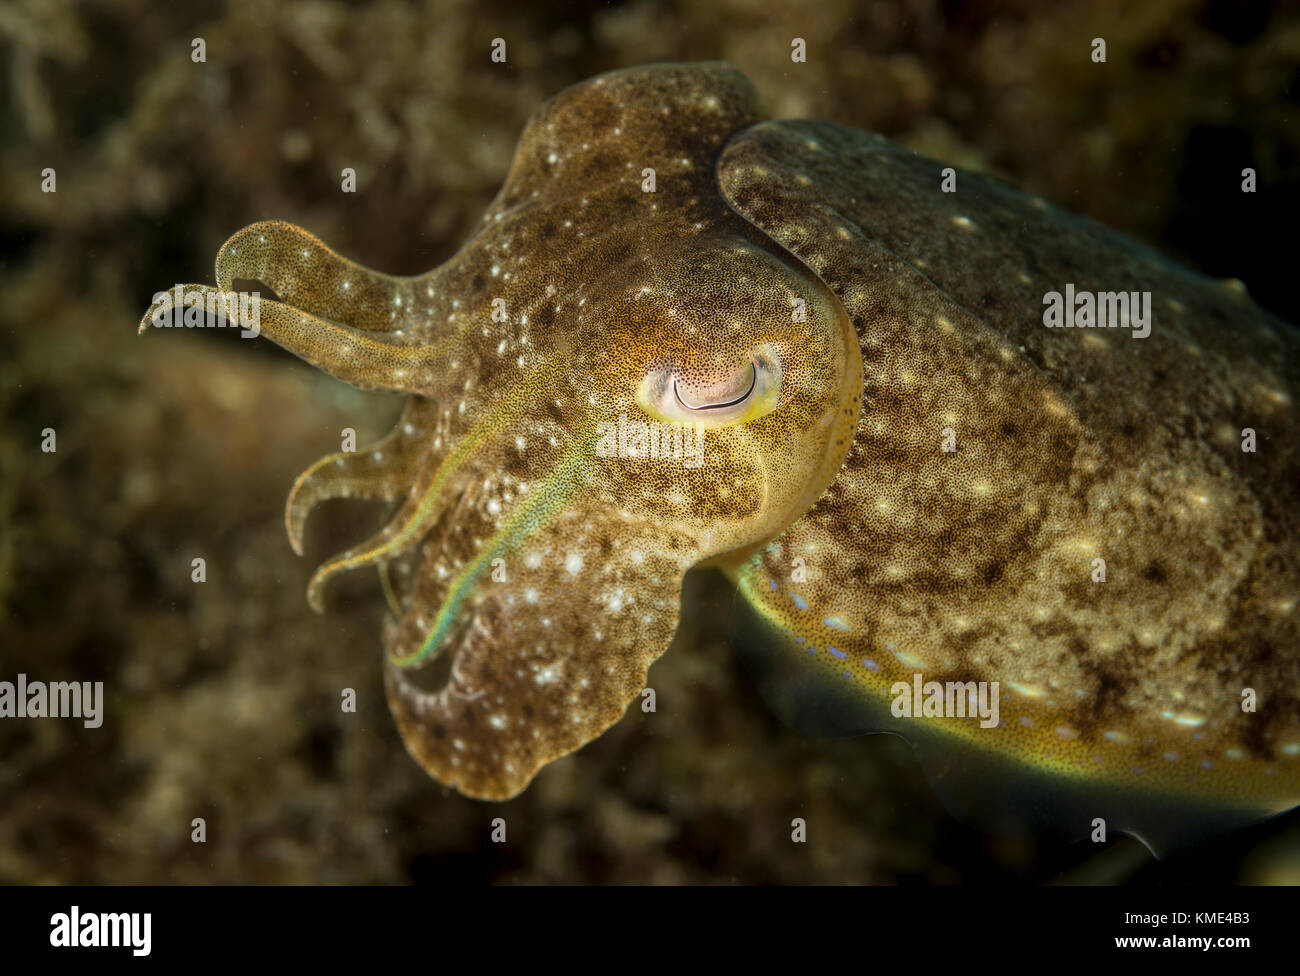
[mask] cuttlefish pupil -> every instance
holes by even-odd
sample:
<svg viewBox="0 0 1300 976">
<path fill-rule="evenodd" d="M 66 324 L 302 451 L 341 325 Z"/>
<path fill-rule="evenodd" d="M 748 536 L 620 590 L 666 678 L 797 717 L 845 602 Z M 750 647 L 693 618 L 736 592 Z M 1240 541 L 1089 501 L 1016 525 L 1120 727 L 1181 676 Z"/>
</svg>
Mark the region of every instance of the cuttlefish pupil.
<svg viewBox="0 0 1300 976">
<path fill-rule="evenodd" d="M 751 396 L 757 384 L 757 368 L 751 363 L 749 370 L 749 379 L 748 386 L 743 393 L 733 399 L 710 403 L 694 404 L 689 403 L 682 397 L 678 380 L 674 377 L 673 384 L 673 392 L 679 404 L 687 410 L 698 411 L 721 410 L 741 404 Z"/>
<path fill-rule="evenodd" d="M 1033 781 L 1034 803 L 1084 834 L 1098 816 L 1117 829 L 1197 828 L 1277 813 L 1300 800 L 1300 539 L 1297 334 L 1234 288 L 1178 267 L 1135 242 L 977 174 L 962 174 L 960 193 L 941 192 L 943 165 L 870 134 L 814 120 L 767 121 L 750 82 L 724 64 L 652 66 L 604 75 L 553 97 L 528 123 L 501 193 L 461 251 L 428 274 L 397 278 L 358 267 L 293 225 L 267 221 L 238 231 L 217 255 L 217 289 L 243 278 L 265 282 L 282 300 L 261 302 L 261 334 L 349 383 L 411 394 L 397 429 L 372 452 L 333 455 L 308 468 L 291 491 L 285 523 L 300 553 L 306 514 L 322 499 L 344 496 L 398 503 L 386 529 L 317 570 L 308 597 L 320 609 L 326 581 L 349 568 L 380 566 L 393 613 L 383 634 L 388 699 L 407 749 L 436 779 L 474 797 L 513 797 L 546 763 L 575 750 L 620 719 L 675 632 L 684 573 L 717 566 L 737 584 L 737 646 L 760 670 L 762 688 L 791 721 L 819 732 L 903 731 L 941 768 L 978 770 L 983 784 Z M 1066 285 L 1096 293 L 1150 292 L 1159 311 L 1143 344 L 1125 343 L 1107 331 L 1043 329 L 1043 296 Z M 991 730 L 954 718 L 891 719 L 890 687 L 920 671 L 937 682 L 1001 682 L 1003 720 Z M 621 417 L 695 424 L 711 431 L 707 463 L 697 466 L 596 456 L 597 431 Z M 443 686 L 420 688 L 413 672 L 442 657 L 450 666 Z M 656 193 L 643 192 L 638 175 L 648 165 L 659 174 Z"/>
<path fill-rule="evenodd" d="M 777 409 L 781 405 L 785 380 L 779 351 L 769 343 L 749 352 L 747 365 L 716 382 L 698 381 L 686 383 L 671 367 L 646 374 L 637 391 L 637 404 L 656 420 L 701 426 L 711 429 L 751 422 Z"/>
</svg>

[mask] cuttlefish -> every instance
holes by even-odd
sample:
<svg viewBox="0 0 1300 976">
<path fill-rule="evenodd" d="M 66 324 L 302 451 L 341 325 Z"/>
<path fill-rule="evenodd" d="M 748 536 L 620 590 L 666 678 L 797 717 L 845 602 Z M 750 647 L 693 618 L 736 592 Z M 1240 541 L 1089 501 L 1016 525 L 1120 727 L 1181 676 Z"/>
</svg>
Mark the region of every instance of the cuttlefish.
<svg viewBox="0 0 1300 976">
<path fill-rule="evenodd" d="M 215 286 L 177 286 L 200 297 L 257 280 L 279 299 L 260 301 L 260 334 L 347 383 L 411 394 L 395 430 L 372 449 L 328 456 L 301 474 L 287 499 L 287 534 L 299 554 L 308 510 L 341 495 L 397 504 L 380 534 L 319 567 L 307 595 L 319 611 L 327 581 L 345 570 L 378 565 L 392 610 L 383 633 L 386 696 L 408 751 L 436 780 L 472 797 L 504 800 L 521 792 L 544 765 L 581 747 L 621 718 L 676 631 L 685 573 L 711 566 L 736 584 L 735 642 L 775 707 L 798 728 L 821 733 L 900 732 L 915 744 L 941 793 L 975 795 L 957 806 L 1089 830 L 1099 818 L 1139 834 L 1177 837 L 1276 814 L 1300 801 L 1296 396 L 1300 346 L 1294 329 L 1257 307 L 1239 282 L 1207 279 L 1125 237 L 988 177 L 953 169 L 874 135 L 818 120 L 767 120 L 752 84 L 728 64 L 654 65 L 602 75 L 554 96 L 527 123 L 503 189 L 459 253 L 425 275 L 390 277 L 344 259 L 302 228 L 271 220 L 240 229 L 218 252 Z M 168 292 L 145 314 L 142 331 L 171 299 Z"/>
</svg>

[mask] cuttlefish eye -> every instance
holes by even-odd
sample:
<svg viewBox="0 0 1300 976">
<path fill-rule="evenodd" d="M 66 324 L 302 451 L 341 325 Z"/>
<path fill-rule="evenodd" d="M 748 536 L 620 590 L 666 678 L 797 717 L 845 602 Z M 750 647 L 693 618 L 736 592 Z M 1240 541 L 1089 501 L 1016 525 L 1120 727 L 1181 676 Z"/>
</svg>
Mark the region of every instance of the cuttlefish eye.
<svg viewBox="0 0 1300 976">
<path fill-rule="evenodd" d="M 758 418 L 776 409 L 781 399 L 783 373 L 780 356 L 774 346 L 768 342 L 751 350 L 743 364 L 718 376 L 709 371 L 696 371 L 669 366 L 649 372 L 640 383 L 636 398 L 639 406 L 657 420 L 716 428 L 744 423 Z"/>
</svg>

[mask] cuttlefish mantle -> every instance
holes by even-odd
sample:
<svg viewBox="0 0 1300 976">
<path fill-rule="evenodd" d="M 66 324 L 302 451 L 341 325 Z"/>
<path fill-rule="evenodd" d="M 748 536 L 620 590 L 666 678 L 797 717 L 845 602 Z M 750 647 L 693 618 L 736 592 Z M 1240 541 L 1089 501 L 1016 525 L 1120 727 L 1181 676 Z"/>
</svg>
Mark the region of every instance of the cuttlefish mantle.
<svg viewBox="0 0 1300 976">
<path fill-rule="evenodd" d="M 1114 814 L 1127 829 L 1146 830 L 1173 808 L 1231 812 L 1224 822 L 1286 810 L 1300 798 L 1300 655 L 1296 629 L 1297 335 L 1235 288 L 1180 268 L 1131 240 L 982 176 L 961 173 L 956 194 L 941 192 L 943 166 L 875 136 L 820 121 L 766 121 L 752 85 L 727 64 L 657 65 L 605 74 L 555 96 L 528 122 L 503 189 L 461 251 L 428 274 L 394 278 L 359 267 L 292 224 L 265 221 L 235 233 L 217 256 L 216 289 L 255 279 L 279 296 L 260 305 L 261 334 L 351 384 L 412 394 L 395 431 L 371 451 L 325 457 L 301 476 L 290 494 L 286 522 L 295 549 L 315 503 L 343 495 L 398 504 L 382 532 L 319 568 L 308 593 L 317 608 L 333 575 L 369 564 L 384 569 L 395 611 L 383 634 L 388 699 L 407 748 L 433 777 L 471 796 L 499 799 L 518 794 L 543 765 L 596 737 L 622 715 L 676 630 L 683 575 L 694 566 L 720 566 L 738 585 L 737 635 L 777 707 L 795 723 L 821 732 L 900 731 L 921 743 L 929 766 L 958 755 L 1078 799 L 1061 817 Z M 890 712 L 891 688 L 918 675 L 941 682 L 999 683 L 1001 718 L 988 728 L 953 715 L 901 719 Z M 1151 330 L 1044 328 L 1044 295 L 1074 291 L 1151 293 Z M 665 446 L 700 431 L 701 464 Z M 439 664 L 446 677 L 426 689 L 420 680 Z"/>
</svg>

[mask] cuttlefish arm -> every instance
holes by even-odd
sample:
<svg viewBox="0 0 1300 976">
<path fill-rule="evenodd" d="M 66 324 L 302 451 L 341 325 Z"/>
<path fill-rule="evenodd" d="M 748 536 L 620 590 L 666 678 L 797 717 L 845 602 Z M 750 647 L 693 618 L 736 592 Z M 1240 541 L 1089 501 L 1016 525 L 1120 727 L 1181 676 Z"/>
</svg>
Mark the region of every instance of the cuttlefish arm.
<svg viewBox="0 0 1300 976">
<path fill-rule="evenodd" d="M 437 385 L 437 372 L 445 367 L 447 345 L 429 336 L 431 318 L 444 314 L 445 300 L 438 295 L 436 273 L 401 278 L 371 271 L 335 253 L 307 231 L 281 221 L 263 221 L 242 229 L 224 243 L 216 260 L 217 286 L 189 284 L 179 286 L 185 306 L 217 307 L 220 299 L 237 293 L 235 285 L 263 283 L 279 296 L 279 300 L 264 299 L 256 287 L 240 289 L 257 295 L 252 321 L 236 321 L 250 335 L 262 334 L 308 362 L 362 389 L 383 388 L 412 393 L 427 392 Z M 172 311 L 173 291 L 161 293 L 140 322 L 140 332 L 163 321 L 159 313 Z"/>
<path fill-rule="evenodd" d="M 404 501 L 412 494 L 411 487 L 427 460 L 430 439 L 436 442 L 439 437 L 438 409 L 435 402 L 414 396 L 407 402 L 397 426 L 383 439 L 366 450 L 338 452 L 321 458 L 299 476 L 290 491 L 285 510 L 286 530 L 295 553 L 302 555 L 306 519 L 312 509 L 322 501 L 337 498 L 384 501 Z"/>
</svg>

